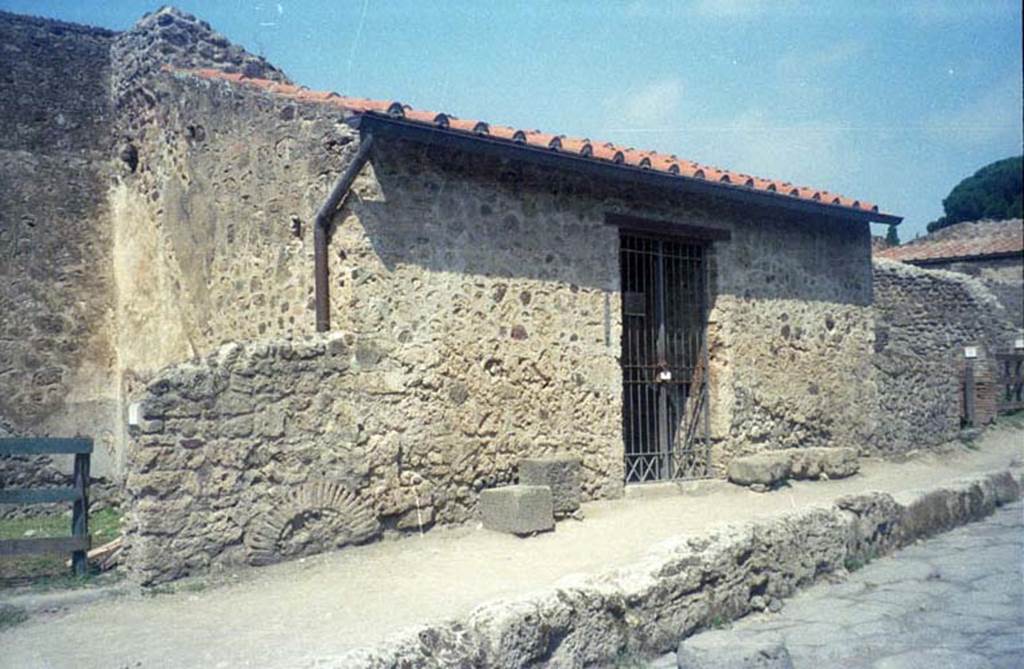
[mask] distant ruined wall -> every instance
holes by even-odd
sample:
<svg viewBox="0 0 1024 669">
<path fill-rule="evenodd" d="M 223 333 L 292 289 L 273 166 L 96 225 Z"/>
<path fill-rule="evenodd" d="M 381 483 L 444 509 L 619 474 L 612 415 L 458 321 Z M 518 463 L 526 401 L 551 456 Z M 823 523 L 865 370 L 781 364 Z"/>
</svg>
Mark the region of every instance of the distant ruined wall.
<svg viewBox="0 0 1024 669">
<path fill-rule="evenodd" d="M 1018 332 L 1002 305 L 980 281 L 960 274 L 938 270 L 928 270 L 878 258 L 873 262 L 876 319 L 875 352 L 874 358 L 879 394 L 879 422 L 876 440 L 881 452 L 896 452 L 936 446 L 955 438 L 960 430 L 964 346 L 979 347 L 979 358 L 976 363 L 980 376 L 992 377 L 992 351 L 1011 347 Z"/>
<path fill-rule="evenodd" d="M 105 198 L 111 140 L 110 69 L 109 50 L 113 32 L 0 12 L 0 189 L 0 412 L 20 434 L 61 436 L 90 435 L 98 442 L 92 471 L 102 477 L 116 474 L 115 444 L 119 421 L 116 358 L 113 342 L 113 285 L 108 203 Z"/>
<path fill-rule="evenodd" d="M 1016 257 L 977 259 L 938 263 L 929 263 L 923 267 L 927 269 L 944 270 L 968 275 L 977 278 L 990 290 L 1004 308 L 1012 322 L 1020 329 L 1024 329 L 1024 253 Z"/>
</svg>

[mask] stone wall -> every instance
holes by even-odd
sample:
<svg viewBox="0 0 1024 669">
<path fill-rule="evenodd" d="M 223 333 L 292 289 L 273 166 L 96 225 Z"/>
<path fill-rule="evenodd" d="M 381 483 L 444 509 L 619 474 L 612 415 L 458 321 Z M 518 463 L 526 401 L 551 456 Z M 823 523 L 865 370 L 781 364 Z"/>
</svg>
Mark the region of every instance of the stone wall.
<svg viewBox="0 0 1024 669">
<path fill-rule="evenodd" d="M 979 279 L 993 294 L 1006 310 L 1008 315 L 1017 328 L 1024 330 L 1024 253 L 1015 257 L 967 259 L 962 261 L 940 262 L 930 262 L 922 267 L 928 269 L 945 270 L 965 274 Z"/>
<path fill-rule="evenodd" d="M 872 288 L 870 269 L 870 235 L 867 225 L 824 220 L 754 216 L 755 210 L 741 214 L 731 241 L 716 246 L 718 296 L 711 317 L 711 368 L 718 381 L 712 384 L 712 425 L 720 445 L 715 463 L 720 472 L 730 458 L 766 449 L 814 446 L 852 447 L 862 452 L 870 452 L 875 425 L 876 390 L 871 367 L 871 348 L 873 339 Z"/>
<path fill-rule="evenodd" d="M 114 447 L 119 419 L 116 361 L 113 345 L 113 301 L 109 209 L 105 198 L 111 122 L 109 49 L 113 32 L 0 12 L 3 111 L 0 115 L 0 407 L 0 411 L 20 433 L 62 436 L 88 434 L 97 440 L 94 471 L 99 476 L 111 476 L 117 468 Z"/>
<path fill-rule="evenodd" d="M 712 427 L 716 468 L 734 454 L 790 446 L 838 445 L 870 448 L 875 398 L 870 359 L 872 331 L 869 229 L 866 225 L 792 215 L 582 179 L 574 176 L 396 143 L 381 143 L 356 185 L 331 240 L 331 299 L 335 325 L 369 338 L 401 360 L 417 382 L 418 423 L 435 433 L 430 443 L 477 440 L 475 448 L 500 461 L 498 481 L 511 480 L 514 455 L 532 449 L 590 454 L 583 465 L 591 474 L 590 494 L 614 492 L 621 478 L 621 372 L 618 365 L 621 329 L 617 230 L 604 224 L 606 213 L 619 213 L 731 231 L 732 239 L 713 244 L 711 334 Z"/>
<path fill-rule="evenodd" d="M 404 402 L 401 367 L 366 341 L 336 333 L 300 341 L 277 340 L 225 346 L 209 356 L 169 368 L 152 379 L 140 403 L 141 419 L 129 457 L 128 496 L 129 567 L 144 582 L 169 579 L 222 564 L 258 564 L 374 538 L 384 531 L 420 530 L 439 520 L 460 519 L 461 481 L 475 469 L 474 461 L 451 469 L 413 460 L 401 446 L 387 448 L 380 435 Z"/>
<path fill-rule="evenodd" d="M 160 70 L 161 49 L 139 50 L 153 40 L 187 41 L 190 52 L 221 48 L 222 38 L 188 15 L 159 12 L 117 39 L 114 54 L 123 74 L 117 79 L 119 133 L 124 138 L 122 163 L 112 190 L 115 264 L 119 318 L 118 348 L 129 394 L 161 367 L 209 352 L 226 341 L 312 332 L 312 231 L 308 225 L 348 153 L 349 129 L 339 123 L 339 114 L 319 106 L 265 98 L 244 90 Z M 241 69 L 274 68 L 245 56 Z M 188 65 L 202 64 L 175 52 L 171 60 Z"/>
<path fill-rule="evenodd" d="M 1004 308 L 986 287 L 976 279 L 947 271 L 922 269 L 896 262 L 880 259 L 873 262 L 875 295 L 876 325 L 874 362 L 879 390 L 879 419 L 876 443 L 880 451 L 889 452 L 937 446 L 956 437 L 961 427 L 962 379 L 965 346 L 976 346 L 979 350 L 979 379 L 993 378 L 991 351 L 1011 347 L 1017 332 Z"/>
<path fill-rule="evenodd" d="M 260 283 L 287 285 L 287 268 L 309 274 L 290 230 L 296 211 L 279 212 L 277 196 L 264 197 L 270 188 L 290 197 L 289 184 L 271 184 L 264 167 L 291 149 L 290 131 L 256 133 L 267 143 L 249 145 L 244 116 L 230 102 L 206 95 L 175 106 L 177 91 L 156 87 L 163 66 L 212 67 L 285 82 L 285 76 L 263 59 L 248 53 L 193 17 L 165 8 L 143 18 L 131 31 L 121 33 L 1 12 L 3 112 L 0 118 L 0 314 L 0 409 L 23 434 L 90 435 L 96 439 L 93 473 L 106 481 L 118 478 L 125 447 L 122 398 L 160 367 L 212 349 L 221 341 L 270 329 L 290 329 L 308 299 L 306 286 L 282 288 L 293 308 L 274 298 L 262 302 Z M 44 482 L 60 479 L 46 460 L 19 463 L 16 478 L 0 474 L 0 484 Z M 253 249 L 251 227 L 268 227 L 267 216 L 282 220 L 279 234 L 267 233 L 268 248 Z M 297 146 L 309 156 L 313 176 L 294 170 L 303 189 L 322 172 L 317 147 Z M 263 318 L 249 329 L 236 316 L 261 310 Z M 230 267 L 217 252 L 218 244 L 234 246 Z M 336 160 L 341 141 L 329 143 L 327 152 Z M 290 164 L 272 169 L 284 181 Z M 243 285 L 248 301 L 235 301 Z M 203 123 L 212 125 L 209 145 Z M 292 125 L 305 128 L 301 113 Z M 163 226 L 166 218 L 183 224 Z"/>
<path fill-rule="evenodd" d="M 332 326 L 353 332 L 399 364 L 405 400 L 375 438 L 378 449 L 404 450 L 407 462 L 436 471 L 460 470 L 459 519 L 470 517 L 479 488 L 514 481 L 518 458 L 569 453 L 583 458 L 582 488 L 585 498 L 615 496 L 623 482 L 619 354 L 618 263 L 617 230 L 605 225 L 595 199 L 570 196 L 564 176 L 426 150 L 415 146 L 381 142 L 330 238 Z"/>
</svg>

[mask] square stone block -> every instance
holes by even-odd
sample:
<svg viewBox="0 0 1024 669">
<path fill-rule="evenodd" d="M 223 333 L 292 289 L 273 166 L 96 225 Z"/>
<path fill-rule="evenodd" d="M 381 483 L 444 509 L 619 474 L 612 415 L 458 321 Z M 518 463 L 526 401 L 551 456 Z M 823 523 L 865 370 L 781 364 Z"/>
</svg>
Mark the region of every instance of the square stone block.
<svg viewBox="0 0 1024 669">
<path fill-rule="evenodd" d="M 519 483 L 525 485 L 538 485 L 547 486 L 551 489 L 555 515 L 560 516 L 571 514 L 579 509 L 581 502 L 580 480 L 581 476 L 581 460 L 577 457 L 567 456 L 543 457 L 541 458 L 523 459 L 518 462 Z"/>
<path fill-rule="evenodd" d="M 484 490 L 480 493 L 480 508 L 483 525 L 486 529 L 520 535 L 526 535 L 554 529 L 554 515 L 551 489 L 545 486 L 514 485 Z"/>
</svg>

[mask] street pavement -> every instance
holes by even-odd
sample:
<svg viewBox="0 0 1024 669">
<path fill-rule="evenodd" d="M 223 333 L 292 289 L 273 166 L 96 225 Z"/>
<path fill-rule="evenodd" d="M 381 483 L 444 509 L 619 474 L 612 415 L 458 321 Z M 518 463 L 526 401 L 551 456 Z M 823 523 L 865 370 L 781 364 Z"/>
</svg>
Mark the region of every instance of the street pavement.
<svg viewBox="0 0 1024 669">
<path fill-rule="evenodd" d="M 848 579 L 840 583 L 815 586 L 787 601 L 781 613 L 749 616 L 724 631 L 714 631 L 692 638 L 691 644 L 720 647 L 785 645 L 795 669 L 845 668 L 896 669 L 1022 669 L 1024 663 L 1024 509 L 1020 502 L 998 509 L 993 516 L 871 562 L 851 573 Z M 675 653 L 652 662 L 655 667 L 676 666 Z"/>
</svg>

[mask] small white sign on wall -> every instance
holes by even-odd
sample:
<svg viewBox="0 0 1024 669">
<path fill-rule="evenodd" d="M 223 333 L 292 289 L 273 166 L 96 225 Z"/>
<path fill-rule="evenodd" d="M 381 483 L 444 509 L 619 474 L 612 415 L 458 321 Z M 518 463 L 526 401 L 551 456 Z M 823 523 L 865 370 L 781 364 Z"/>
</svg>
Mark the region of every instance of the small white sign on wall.
<svg viewBox="0 0 1024 669">
<path fill-rule="evenodd" d="M 1014 340 L 1014 348 L 1017 349 L 1024 349 L 1024 338 L 1019 338 Z"/>
<path fill-rule="evenodd" d="M 128 414 L 127 421 L 129 426 L 138 427 L 141 423 L 142 417 L 141 402 L 134 402 L 128 405 Z"/>
<path fill-rule="evenodd" d="M 977 347 L 972 346 L 964 347 L 964 357 L 968 359 L 973 359 L 977 358 Z"/>
</svg>

